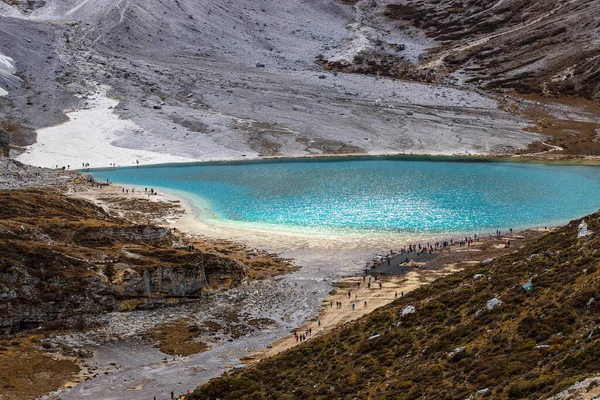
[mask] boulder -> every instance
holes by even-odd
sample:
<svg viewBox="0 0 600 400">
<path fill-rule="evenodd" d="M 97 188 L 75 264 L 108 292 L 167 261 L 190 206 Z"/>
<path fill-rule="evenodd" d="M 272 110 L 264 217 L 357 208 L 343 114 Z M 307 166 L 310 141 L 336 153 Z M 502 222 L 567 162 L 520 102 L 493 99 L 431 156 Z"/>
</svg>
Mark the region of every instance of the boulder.
<svg viewBox="0 0 600 400">
<path fill-rule="evenodd" d="M 578 233 L 577 237 L 580 238 L 586 236 L 590 234 L 590 231 L 588 231 L 588 227 L 586 222 L 583 220 L 582 220 L 578 227 Z"/>
<path fill-rule="evenodd" d="M 414 306 L 410 305 L 409 305 L 402 311 L 402 315 L 403 317 L 410 314 L 415 313 L 416 310 Z"/>
<path fill-rule="evenodd" d="M 501 300 L 497 298 L 494 298 L 487 301 L 486 306 L 487 310 L 489 311 L 493 310 L 496 306 L 498 306 L 502 304 L 502 302 Z"/>
</svg>

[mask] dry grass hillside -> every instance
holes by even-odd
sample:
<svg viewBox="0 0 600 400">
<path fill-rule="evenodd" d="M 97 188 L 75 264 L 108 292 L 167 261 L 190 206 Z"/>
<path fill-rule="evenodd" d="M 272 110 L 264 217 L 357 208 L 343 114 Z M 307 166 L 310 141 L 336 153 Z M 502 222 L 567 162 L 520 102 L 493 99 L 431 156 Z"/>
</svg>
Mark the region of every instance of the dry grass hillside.
<svg viewBox="0 0 600 400">
<path fill-rule="evenodd" d="M 195 392 L 192 399 L 327 399 L 332 398 L 391 399 L 542 398 L 557 393 L 600 370 L 600 250 L 600 212 L 584 218 L 593 233 L 578 239 L 579 220 L 533 241 L 512 253 L 470 268 L 417 290 L 355 322 L 347 324 L 322 337 L 316 338 L 256 365 L 213 380 Z M 522 286 L 530 281 L 534 290 L 526 291 Z M 415 313 L 407 313 L 409 305 L 414 307 Z"/>
</svg>

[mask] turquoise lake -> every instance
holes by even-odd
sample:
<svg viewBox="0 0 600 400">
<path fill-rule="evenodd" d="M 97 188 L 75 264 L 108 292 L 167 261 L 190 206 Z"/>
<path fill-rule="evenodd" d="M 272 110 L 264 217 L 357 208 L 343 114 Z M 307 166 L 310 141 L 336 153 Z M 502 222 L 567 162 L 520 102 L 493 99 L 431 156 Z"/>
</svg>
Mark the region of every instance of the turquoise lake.
<svg viewBox="0 0 600 400">
<path fill-rule="evenodd" d="M 315 232 L 423 234 L 493 232 L 497 229 L 536 227 L 561 224 L 598 210 L 600 206 L 600 167 L 497 162 L 476 160 L 397 157 L 389 158 L 324 159 L 314 160 L 281 160 L 163 165 L 92 170 L 92 174 L 99 181 L 109 180 L 118 184 L 176 191 L 205 211 L 199 218 L 214 222 L 239 223 Z"/>
</svg>

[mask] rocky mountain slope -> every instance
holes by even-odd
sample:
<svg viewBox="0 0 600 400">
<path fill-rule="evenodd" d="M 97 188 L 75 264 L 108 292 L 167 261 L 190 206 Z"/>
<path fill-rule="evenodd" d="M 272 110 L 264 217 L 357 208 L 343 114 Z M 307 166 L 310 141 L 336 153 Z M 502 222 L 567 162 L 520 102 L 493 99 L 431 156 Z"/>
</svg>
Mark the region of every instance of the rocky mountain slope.
<svg viewBox="0 0 600 400">
<path fill-rule="evenodd" d="M 456 0 L 440 2 L 428 0 L 386 0 L 377 2 L 356 2 L 356 8 L 363 16 L 363 24 L 386 27 L 391 31 L 404 31 L 414 36 L 422 35 L 429 40 L 430 49 L 415 62 L 404 44 L 394 45 L 381 37 L 377 47 L 373 46 L 351 59 L 339 60 L 334 56 L 330 64 L 326 58 L 323 63 L 332 68 L 337 67 L 351 72 L 374 73 L 398 77 L 434 81 L 449 78 L 458 82 L 469 82 L 491 89 L 515 90 L 522 93 L 536 92 L 551 95 L 575 95 L 598 101 L 600 88 L 600 51 L 598 45 L 600 38 L 600 27 L 595 16 L 600 10 L 598 2 L 591 0 L 502 0 L 491 2 L 476 0 Z"/>
<path fill-rule="evenodd" d="M 169 230 L 149 225 L 139 225 L 111 216 L 101 209 L 84 200 L 76 200 L 47 191 L 0 191 L 0 333 L 7 334 L 40 326 L 67 327 L 79 324 L 88 317 L 112 311 L 157 307 L 180 299 L 197 298 L 211 290 L 234 287 L 245 277 L 244 265 L 221 255 L 203 251 L 189 251 L 186 244 L 182 242 Z"/>
<path fill-rule="evenodd" d="M 518 0 L 504 0 L 489 2 L 476 0 L 436 2 L 424 0 L 401 2 L 386 2 L 385 16 L 397 22 L 398 26 L 409 24 L 423 29 L 428 37 L 432 38 L 439 44 L 423 60 L 421 68 L 458 72 L 467 76 L 469 81 L 480 83 L 489 88 L 503 88 L 526 92 L 534 91 L 547 94 L 576 95 L 598 101 L 600 97 L 600 26 L 596 17 L 600 9 L 600 3 L 592 0 L 546 0 L 540 1 Z"/>
<path fill-rule="evenodd" d="M 192 399 L 234 399 L 267 398 L 290 399 L 343 398 L 411 399 L 422 398 L 469 399 L 480 398 L 542 398 L 561 393 L 558 398 L 564 398 L 576 391 L 592 390 L 596 385 L 594 378 L 575 386 L 570 392 L 562 391 L 599 372 L 600 346 L 598 280 L 600 276 L 600 212 L 584 218 L 589 230 L 579 229 L 581 220 L 575 221 L 507 255 L 481 264 L 417 290 L 355 322 L 347 324 L 324 336 L 316 338 L 256 365 L 214 380 L 196 391 Z"/>
<path fill-rule="evenodd" d="M 498 109 L 498 102 L 474 90 L 473 86 L 427 85 L 325 71 L 315 62 L 319 57 L 345 59 L 377 45 L 404 50 L 399 53 L 412 64 L 425 55 L 434 42 L 416 31 L 412 36 L 391 26 L 392 22 L 367 27 L 361 1 L 355 5 L 326 0 L 277 2 L 244 0 L 195 2 L 180 0 L 175 4 L 158 0 L 144 2 L 83 0 L 79 1 L 0 2 L 0 50 L 11 67 L 0 78 L 0 84 L 9 94 L 0 97 L 0 117 L 17 152 L 35 141 L 35 129 L 65 121 L 63 110 L 91 108 L 87 97 L 101 85 L 110 85 L 109 95 L 120 100 L 113 112 L 136 125 L 115 129 L 119 137 L 111 143 L 116 146 L 199 159 L 236 158 L 261 156 L 360 153 L 428 153 L 432 154 L 511 153 L 541 137 L 521 130 L 527 122 Z M 57 162 L 51 164 L 81 165 L 72 161 Z"/>
</svg>

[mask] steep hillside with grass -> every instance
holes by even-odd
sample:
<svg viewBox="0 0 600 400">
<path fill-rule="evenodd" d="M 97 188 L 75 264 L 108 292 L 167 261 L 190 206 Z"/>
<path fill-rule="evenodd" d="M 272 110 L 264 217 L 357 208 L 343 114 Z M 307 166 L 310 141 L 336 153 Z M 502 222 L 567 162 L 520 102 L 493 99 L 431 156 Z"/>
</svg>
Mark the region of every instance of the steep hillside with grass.
<svg viewBox="0 0 600 400">
<path fill-rule="evenodd" d="M 327 399 L 331 398 L 390 399 L 543 398 L 557 393 L 600 370 L 600 212 L 584 218 L 592 233 L 578 238 L 579 221 L 575 221 L 503 257 L 478 265 L 419 289 L 366 317 L 253 366 L 211 381 L 193 394 L 192 399 Z M 522 286 L 529 282 L 533 285 L 530 292 Z"/>
</svg>

